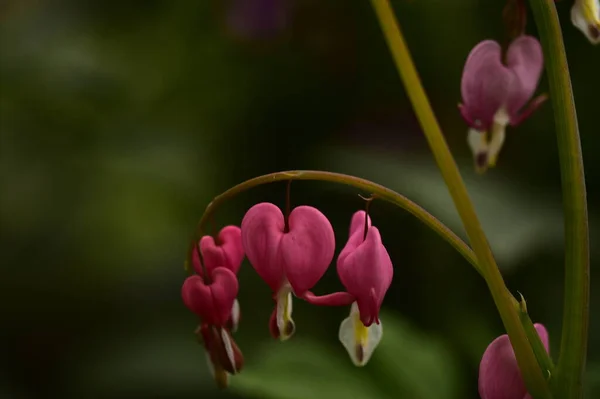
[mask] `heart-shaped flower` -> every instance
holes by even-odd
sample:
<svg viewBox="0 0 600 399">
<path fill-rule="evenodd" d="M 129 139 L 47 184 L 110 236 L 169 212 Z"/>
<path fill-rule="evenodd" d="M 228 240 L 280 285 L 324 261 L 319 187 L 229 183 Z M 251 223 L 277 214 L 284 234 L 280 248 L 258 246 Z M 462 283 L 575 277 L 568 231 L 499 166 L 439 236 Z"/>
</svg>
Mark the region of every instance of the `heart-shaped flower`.
<svg viewBox="0 0 600 399">
<path fill-rule="evenodd" d="M 526 106 L 536 90 L 543 67 L 543 55 L 540 43 L 533 37 L 523 35 L 514 40 L 509 46 L 503 63 L 501 46 L 496 41 L 486 40 L 476 45 L 470 53 L 464 67 L 461 84 L 463 103 L 459 105 L 460 112 L 470 128 L 468 135 L 468 142 L 473 154 L 477 170 L 483 172 L 489 166 L 494 166 L 505 139 L 505 130 L 507 125 L 516 126 L 524 120 L 547 99 L 545 95 L 537 97 Z"/>
<path fill-rule="evenodd" d="M 270 203 L 260 203 L 252 207 L 245 215 L 241 225 L 243 246 L 249 260 L 258 274 L 270 287 L 274 294 L 276 306 L 271 317 L 270 327 L 272 334 L 283 339 L 289 338 L 294 333 L 294 325 L 291 315 L 292 310 L 291 295 L 301 296 L 315 285 L 325 272 L 333 258 L 335 247 L 335 239 L 333 229 L 327 218 L 315 208 L 308 206 L 300 206 L 293 209 L 289 215 L 287 223 L 283 214 L 278 207 Z"/>
<path fill-rule="evenodd" d="M 182 297 L 185 305 L 201 319 L 205 323 L 216 326 L 225 327 L 231 316 L 232 309 L 238 292 L 238 280 L 234 273 L 228 269 L 223 267 L 218 267 L 212 270 L 211 281 L 208 285 L 201 276 L 197 275 L 191 276 L 186 279 L 182 287 Z"/>
</svg>

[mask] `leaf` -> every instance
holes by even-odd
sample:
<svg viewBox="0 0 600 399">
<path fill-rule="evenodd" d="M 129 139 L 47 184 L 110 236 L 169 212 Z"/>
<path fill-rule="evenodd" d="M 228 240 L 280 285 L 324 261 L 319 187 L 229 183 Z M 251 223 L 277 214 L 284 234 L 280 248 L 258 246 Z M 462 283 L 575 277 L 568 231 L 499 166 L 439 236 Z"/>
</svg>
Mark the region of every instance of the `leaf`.
<svg viewBox="0 0 600 399">
<path fill-rule="evenodd" d="M 337 353 L 322 344 L 312 340 L 295 337 L 286 343 L 272 342 L 264 345 L 259 351 L 260 357 L 247 360 L 245 371 L 231 379 L 233 389 L 256 398 L 291 399 L 329 399 L 342 398 L 383 399 L 389 397 L 379 390 L 362 370 L 356 369 L 346 357 L 340 343 L 340 349 Z"/>
<path fill-rule="evenodd" d="M 441 341 L 424 334 L 392 314 L 382 312 L 381 318 L 384 330 L 383 340 L 367 366 L 359 368 L 353 366 L 340 343 L 336 351 L 321 343 L 296 337 L 286 343 L 272 342 L 263 346 L 255 357 L 247 359 L 245 371 L 232 379 L 232 389 L 256 398 L 293 399 L 375 398 L 379 399 L 405 397 L 416 399 L 447 399 L 460 397 L 458 376 L 455 370 L 456 360 Z"/>
</svg>

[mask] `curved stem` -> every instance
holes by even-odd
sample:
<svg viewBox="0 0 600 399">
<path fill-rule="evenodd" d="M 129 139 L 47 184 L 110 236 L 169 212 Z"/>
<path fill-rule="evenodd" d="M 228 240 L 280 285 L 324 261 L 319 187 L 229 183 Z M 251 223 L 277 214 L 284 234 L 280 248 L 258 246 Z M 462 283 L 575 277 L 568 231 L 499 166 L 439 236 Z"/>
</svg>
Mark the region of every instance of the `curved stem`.
<svg viewBox="0 0 600 399">
<path fill-rule="evenodd" d="M 577 399 L 583 396 L 583 376 L 585 371 L 588 337 L 589 309 L 589 240 L 586 191 L 581 148 L 576 111 L 568 66 L 559 19 L 553 0 L 530 0 L 533 13 L 538 28 L 544 53 L 555 122 L 559 153 L 565 221 L 565 291 L 563 315 L 561 348 L 554 378 L 552 384 L 562 398 Z"/>
<path fill-rule="evenodd" d="M 327 181 L 351 186 L 370 193 L 376 197 L 401 207 L 416 217 L 448 242 L 481 274 L 475 255 L 466 243 L 451 230 L 424 209 L 404 196 L 383 186 L 362 178 L 338 173 L 319 171 L 305 171 L 299 170 L 278 172 L 253 178 L 235 186 L 214 198 L 208 205 L 198 224 L 196 233 L 192 241 L 188 255 L 189 259 L 204 228 L 211 216 L 222 203 L 249 189 L 260 185 L 279 181 L 308 180 Z M 185 266 L 188 271 L 190 266 Z"/>
<path fill-rule="evenodd" d="M 388 0 L 371 0 L 399 73 L 430 147 L 464 225 L 472 247 L 477 257 L 492 296 L 514 348 L 518 363 L 530 394 L 537 398 L 547 398 L 551 396 L 546 382 L 527 337 L 518 313 L 514 306 L 514 298 L 507 290 L 473 206 L 455 161 L 449 149 L 421 83 L 407 46 L 391 6 Z"/>
</svg>

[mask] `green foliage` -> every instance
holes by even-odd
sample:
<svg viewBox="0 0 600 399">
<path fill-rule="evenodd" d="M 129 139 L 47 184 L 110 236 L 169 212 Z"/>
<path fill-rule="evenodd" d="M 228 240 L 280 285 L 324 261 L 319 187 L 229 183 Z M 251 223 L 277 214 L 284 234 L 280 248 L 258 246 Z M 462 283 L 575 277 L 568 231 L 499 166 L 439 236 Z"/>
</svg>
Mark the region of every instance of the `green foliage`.
<svg viewBox="0 0 600 399">
<path fill-rule="evenodd" d="M 309 338 L 297 337 L 285 343 L 273 342 L 266 344 L 249 360 L 247 369 L 232 380 L 232 388 L 256 398 L 275 399 L 331 399 L 340 398 L 382 399 L 404 397 L 419 399 L 449 399 L 461 397 L 460 372 L 456 367 L 456 357 L 442 340 L 424 333 L 392 313 L 385 312 L 380 316 L 384 329 L 384 337 L 368 365 L 363 368 L 355 368 L 348 358 L 341 344 L 331 347 Z"/>
</svg>

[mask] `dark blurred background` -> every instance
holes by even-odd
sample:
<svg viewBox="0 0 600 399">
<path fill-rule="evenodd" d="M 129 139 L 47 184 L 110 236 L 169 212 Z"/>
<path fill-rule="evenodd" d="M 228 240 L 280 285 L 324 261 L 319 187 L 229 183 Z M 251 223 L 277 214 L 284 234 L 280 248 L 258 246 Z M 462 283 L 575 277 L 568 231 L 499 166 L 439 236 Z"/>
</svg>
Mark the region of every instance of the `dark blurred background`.
<svg viewBox="0 0 600 399">
<path fill-rule="evenodd" d="M 324 169 L 372 179 L 412 198 L 464 237 L 462 227 L 412 111 L 368 0 L 273 0 L 185 1 L 1 0 L 0 5 L 0 123 L 1 313 L 0 398 L 271 398 L 275 399 L 384 398 L 448 399 L 477 397 L 477 368 L 487 344 L 504 330 L 482 278 L 444 241 L 403 210 L 375 201 L 371 213 L 395 264 L 395 278 L 383 306 L 384 339 L 366 368 L 355 369 L 337 338 L 337 328 L 348 309 L 317 308 L 295 302 L 296 336 L 284 344 L 271 340 L 266 326 L 272 306 L 269 290 L 246 261 L 240 272 L 242 323 L 236 337 L 246 357 L 245 369 L 225 392 L 217 391 L 208 371 L 203 350 L 194 340 L 195 318 L 182 304 L 183 261 L 195 226 L 209 200 L 229 187 L 259 174 L 288 169 Z M 551 104 L 547 103 L 519 128 L 509 130 L 499 165 L 482 177 L 475 174 L 466 141 L 466 126 L 457 112 L 461 71 L 468 52 L 479 40 L 503 38 L 502 0 L 398 0 L 393 2 L 424 84 L 465 179 L 510 290 L 524 294 L 533 321 L 545 323 L 550 333 L 552 354 L 557 354 L 560 337 L 563 286 L 563 229 L 558 159 Z M 600 164 L 592 159 L 600 147 L 597 123 L 600 53 L 569 21 L 571 1 L 558 2 L 578 110 L 590 206 L 592 269 L 597 268 L 600 215 Z M 362 206 L 356 189 L 317 182 L 297 182 L 292 185 L 292 202 L 318 206 L 334 224 L 339 249 L 345 242 L 350 215 Z M 250 205 L 265 200 L 284 206 L 284 183 L 259 187 L 236 198 L 217 211 L 217 225 L 238 224 Z M 600 332 L 598 278 L 592 270 L 592 309 L 587 386 L 590 399 L 600 392 Z M 341 288 L 333 266 L 315 289 L 320 294 Z M 538 92 L 549 90 L 545 77 Z M 536 35 L 532 20 L 527 30 Z"/>
</svg>

